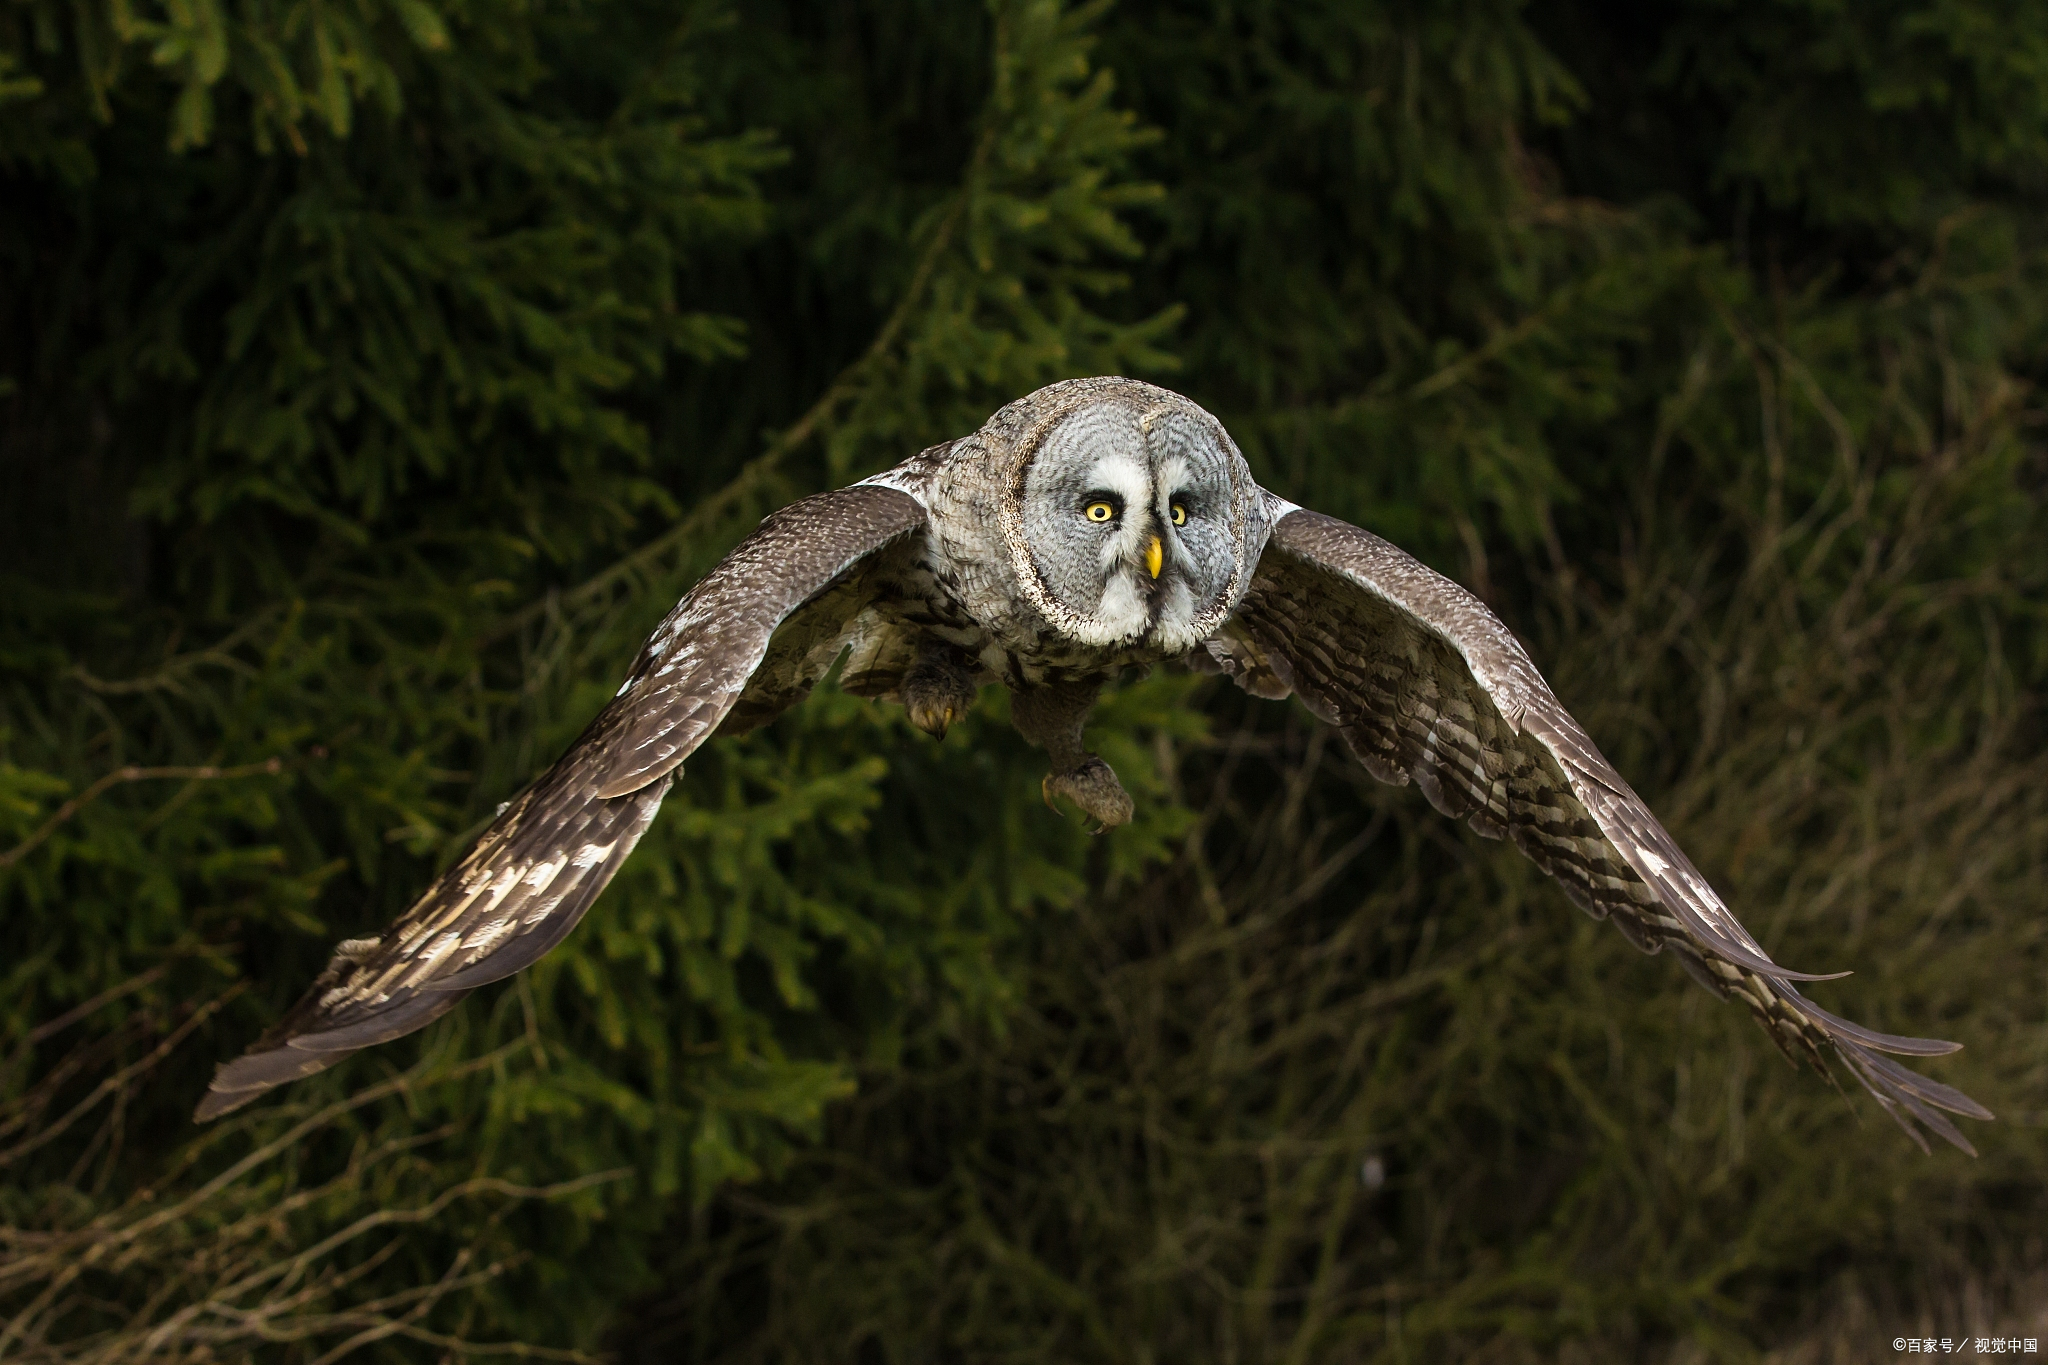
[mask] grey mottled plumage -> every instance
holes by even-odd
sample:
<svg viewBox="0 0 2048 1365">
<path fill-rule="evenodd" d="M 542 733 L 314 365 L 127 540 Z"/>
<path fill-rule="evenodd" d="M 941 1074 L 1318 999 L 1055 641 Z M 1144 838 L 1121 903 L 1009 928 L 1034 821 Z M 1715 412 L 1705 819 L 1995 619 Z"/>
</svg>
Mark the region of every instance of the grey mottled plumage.
<svg viewBox="0 0 2048 1365">
<path fill-rule="evenodd" d="M 1509 837 L 1579 905 L 1649 952 L 1670 951 L 1710 990 L 1743 1001 L 1780 1047 L 1821 1067 L 1828 1046 L 1923 1148 L 1923 1127 L 1971 1151 L 1943 1111 L 1990 1119 L 1968 1096 L 1902 1068 L 1882 1054 L 1941 1055 L 1957 1045 L 1874 1033 L 1812 1005 L 1791 983 L 1814 978 L 1774 965 L 1551 692 L 1515 638 L 1479 600 L 1378 537 L 1260 490 L 1221 424 L 1188 399 L 1137 381 L 1105 378 L 1058 383 L 1003 408 L 976 434 L 937 446 L 859 485 L 799 501 L 773 515 L 687 595 L 647 642 L 620 692 L 556 765 L 500 813 L 471 851 L 381 936 L 343 943 L 311 991 L 242 1057 L 221 1067 L 196 1116 L 206 1120 L 363 1047 L 421 1028 L 472 989 L 530 964 L 571 930 L 645 830 L 680 765 L 712 732 L 751 729 L 800 699 L 839 659 L 848 691 L 902 703 L 919 726 L 939 735 L 989 682 L 1011 689 L 1016 727 L 1051 756 L 1046 797 L 1065 796 L 1107 826 L 1129 819 L 1132 804 L 1113 773 L 1081 745 L 1082 724 L 1101 684 L 1123 668 L 1177 660 L 1227 675 L 1259 697 L 1299 696 L 1380 780 L 1418 786 L 1433 805 L 1490 838 Z"/>
</svg>

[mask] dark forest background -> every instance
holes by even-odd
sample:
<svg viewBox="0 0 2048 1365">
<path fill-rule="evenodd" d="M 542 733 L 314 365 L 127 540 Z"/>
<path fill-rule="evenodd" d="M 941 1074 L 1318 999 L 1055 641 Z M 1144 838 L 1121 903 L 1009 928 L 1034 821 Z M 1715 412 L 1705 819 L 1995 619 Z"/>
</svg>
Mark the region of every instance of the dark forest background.
<svg viewBox="0 0 2048 1365">
<path fill-rule="evenodd" d="M 2048 1336 L 2048 918 L 2048 445 L 2048 8 L 2020 1 L 1130 0 L 778 4 L 768 0 L 7 0 L 0 8 L 0 1359 L 62 1362 L 526 1358 L 724 1361 L 1891 1361 L 1894 1337 Z M 1218 414 L 1269 488 L 1387 535 L 1487 598 L 1772 954 L 1803 970 L 1855 969 L 1815 998 L 1867 1024 L 1968 1045 L 1930 1069 L 2000 1114 L 1968 1130 L 1982 1157 L 1917 1150 L 1863 1097 L 1786 1066 L 1747 1018 L 1581 914 L 1518 857 L 1365 777 L 1303 713 L 1169 670 L 1114 694 L 1092 735 L 1140 799 L 1138 822 L 1099 840 L 1039 804 L 1041 767 L 992 695 L 943 745 L 830 688 L 767 730 L 707 747 L 622 875 L 564 948 L 435 1025 L 204 1130 L 187 1119 L 207 1077 L 306 986 L 335 940 L 381 926 L 595 713 L 654 620 L 768 509 L 896 462 L 1053 378 L 1111 371 L 1167 383 Z"/>
</svg>

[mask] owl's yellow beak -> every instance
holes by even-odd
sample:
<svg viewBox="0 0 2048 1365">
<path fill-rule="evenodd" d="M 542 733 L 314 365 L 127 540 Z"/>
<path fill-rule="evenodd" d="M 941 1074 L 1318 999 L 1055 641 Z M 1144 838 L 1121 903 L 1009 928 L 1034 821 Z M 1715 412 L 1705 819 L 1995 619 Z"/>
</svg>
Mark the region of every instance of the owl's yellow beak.
<svg viewBox="0 0 2048 1365">
<path fill-rule="evenodd" d="M 1145 563 L 1151 577 L 1156 580 L 1161 572 L 1163 561 L 1163 546 L 1160 538 L 1155 535 L 1148 543 L 1145 554 Z"/>
</svg>

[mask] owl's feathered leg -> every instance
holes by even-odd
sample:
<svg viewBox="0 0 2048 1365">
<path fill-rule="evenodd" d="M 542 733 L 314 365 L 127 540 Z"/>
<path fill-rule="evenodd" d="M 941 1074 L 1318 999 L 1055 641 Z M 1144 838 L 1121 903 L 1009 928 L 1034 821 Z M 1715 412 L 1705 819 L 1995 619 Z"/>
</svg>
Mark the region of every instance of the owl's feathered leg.
<svg viewBox="0 0 2048 1365">
<path fill-rule="evenodd" d="M 1053 761 L 1053 770 L 1045 779 L 1041 787 L 1048 805 L 1058 810 L 1054 797 L 1064 796 L 1096 820 L 1104 830 L 1130 821 L 1135 804 L 1106 762 L 1082 747 L 1084 723 L 1100 689 L 1097 683 L 1057 683 L 1012 692 L 1012 722 L 1023 737 L 1046 750 Z"/>
<path fill-rule="evenodd" d="M 916 659 L 904 676 L 897 692 L 913 724 L 941 740 L 951 724 L 965 717 L 978 695 L 971 672 L 955 648 L 927 638 L 920 645 Z"/>
</svg>

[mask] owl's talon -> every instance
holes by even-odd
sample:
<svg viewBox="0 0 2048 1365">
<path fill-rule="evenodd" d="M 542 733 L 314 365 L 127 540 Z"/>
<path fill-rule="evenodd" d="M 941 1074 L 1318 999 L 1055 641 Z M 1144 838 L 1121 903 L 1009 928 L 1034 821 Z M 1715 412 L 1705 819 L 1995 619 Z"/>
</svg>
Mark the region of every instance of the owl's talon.
<svg viewBox="0 0 2048 1365">
<path fill-rule="evenodd" d="M 901 700 L 912 723 L 941 741 L 951 725 L 964 718 L 976 699 L 976 690 L 970 677 L 964 669 L 941 657 L 926 656 L 905 676 L 900 689 Z"/>
<path fill-rule="evenodd" d="M 1064 796 L 1098 823 L 1091 833 L 1097 834 L 1129 822 L 1134 813 L 1134 803 L 1110 767 L 1098 757 L 1089 754 L 1078 767 L 1064 772 L 1049 773 L 1042 781 L 1042 790 L 1048 805 L 1057 812 L 1056 796 Z"/>
</svg>

